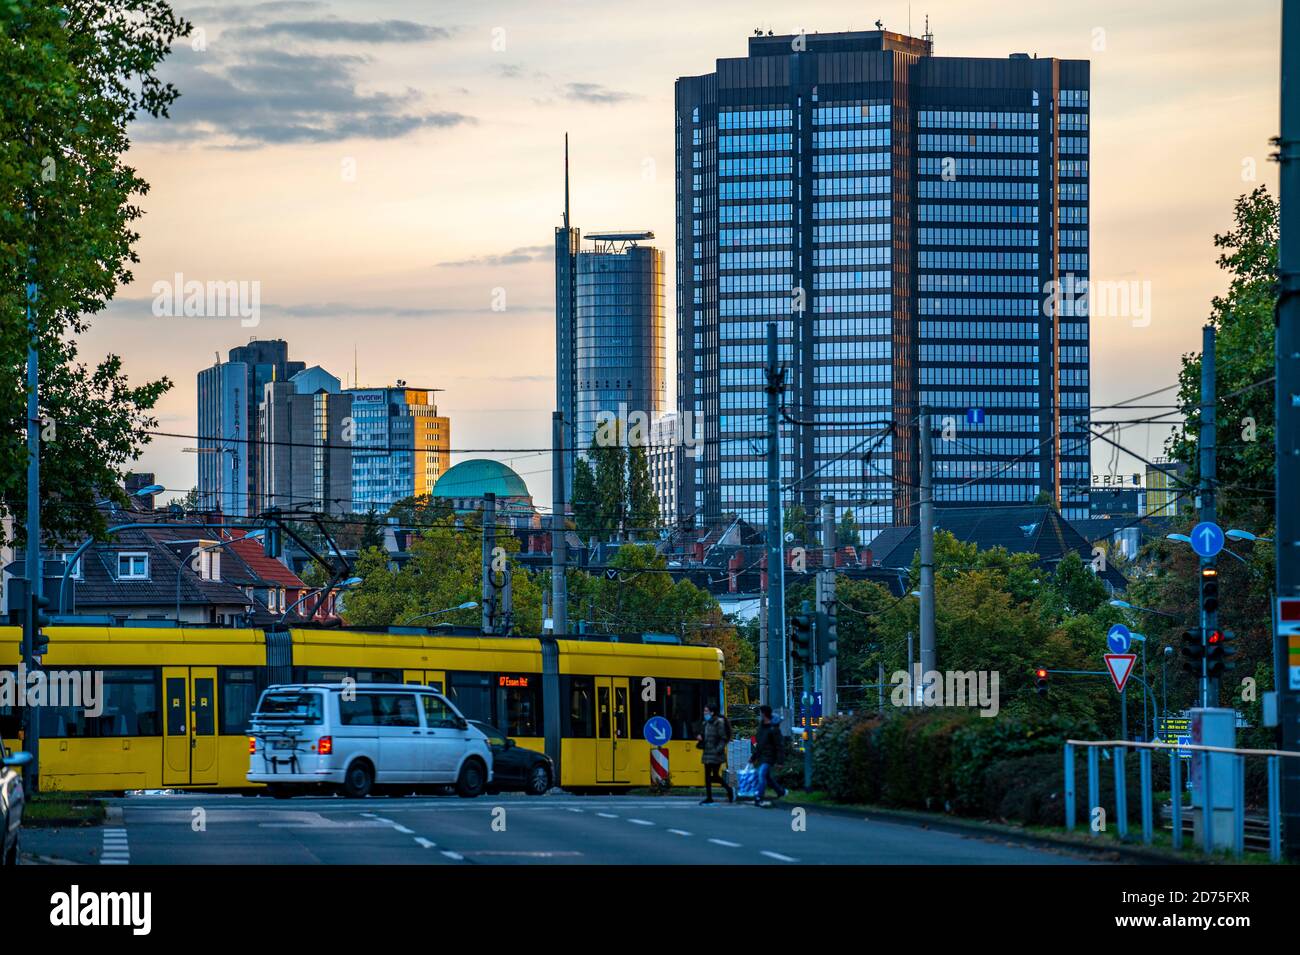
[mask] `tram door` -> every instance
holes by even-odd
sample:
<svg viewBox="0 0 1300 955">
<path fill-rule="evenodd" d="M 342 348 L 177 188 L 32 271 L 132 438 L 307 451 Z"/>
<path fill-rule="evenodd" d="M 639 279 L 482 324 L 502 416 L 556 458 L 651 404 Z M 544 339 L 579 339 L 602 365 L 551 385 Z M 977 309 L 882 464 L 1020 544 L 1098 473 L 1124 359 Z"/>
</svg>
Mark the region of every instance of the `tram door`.
<svg viewBox="0 0 1300 955">
<path fill-rule="evenodd" d="M 411 685 L 429 686 L 441 693 L 446 693 L 445 671 L 419 670 L 408 670 L 404 670 L 404 684 Z"/>
<path fill-rule="evenodd" d="M 218 782 L 216 676 L 215 667 L 164 667 L 162 675 L 165 708 L 162 783 L 164 787 L 196 784 L 214 784 Z"/>
<path fill-rule="evenodd" d="M 596 677 L 597 742 L 597 782 L 629 782 L 628 767 L 630 748 L 629 723 L 630 717 L 628 681 L 626 677 Z"/>
</svg>

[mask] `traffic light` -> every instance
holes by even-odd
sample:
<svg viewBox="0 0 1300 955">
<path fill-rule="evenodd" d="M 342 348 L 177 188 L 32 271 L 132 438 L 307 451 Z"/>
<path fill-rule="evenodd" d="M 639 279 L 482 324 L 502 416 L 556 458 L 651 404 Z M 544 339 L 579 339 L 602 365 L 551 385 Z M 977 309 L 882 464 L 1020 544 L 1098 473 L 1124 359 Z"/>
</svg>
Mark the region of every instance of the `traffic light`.
<svg viewBox="0 0 1300 955">
<path fill-rule="evenodd" d="M 1184 663 L 1185 670 L 1191 675 L 1198 678 L 1202 677 L 1203 661 L 1206 655 L 1206 647 L 1203 641 L 1200 628 L 1190 628 L 1182 633 L 1182 653 L 1185 658 Z"/>
<path fill-rule="evenodd" d="M 1236 638 L 1235 634 L 1230 631 L 1221 631 L 1215 630 L 1210 633 L 1206 643 L 1205 655 L 1207 676 L 1214 677 L 1220 676 L 1226 671 L 1234 669 L 1235 665 L 1229 658 L 1236 654 L 1236 648 L 1230 645 Z"/>
<path fill-rule="evenodd" d="M 799 614 L 794 615 L 791 619 L 791 638 L 793 653 L 796 659 L 803 663 L 808 663 L 812 661 L 814 633 L 814 619 L 811 613 L 808 602 L 804 601 Z"/>
<path fill-rule="evenodd" d="M 52 617 L 46 612 L 51 605 L 51 600 L 43 595 L 31 597 L 32 655 L 40 658 L 48 651 L 49 639 L 44 630 L 53 623 Z"/>
<path fill-rule="evenodd" d="M 1219 603 L 1219 585 L 1217 567 L 1213 565 L 1206 565 L 1201 568 L 1201 606 L 1203 611 L 1208 614 L 1216 613 Z"/>
<path fill-rule="evenodd" d="M 1035 670 L 1035 684 L 1037 694 L 1041 697 L 1047 696 L 1049 687 L 1049 675 L 1047 669 L 1041 667 Z"/>
<path fill-rule="evenodd" d="M 268 514 L 268 521 L 263 538 L 264 554 L 270 558 L 280 558 L 282 550 L 282 531 L 279 523 L 278 508 L 272 508 Z"/>
<path fill-rule="evenodd" d="M 826 611 L 816 613 L 816 659 L 819 664 L 824 664 L 837 657 L 837 619 L 835 603 L 831 603 Z"/>
</svg>

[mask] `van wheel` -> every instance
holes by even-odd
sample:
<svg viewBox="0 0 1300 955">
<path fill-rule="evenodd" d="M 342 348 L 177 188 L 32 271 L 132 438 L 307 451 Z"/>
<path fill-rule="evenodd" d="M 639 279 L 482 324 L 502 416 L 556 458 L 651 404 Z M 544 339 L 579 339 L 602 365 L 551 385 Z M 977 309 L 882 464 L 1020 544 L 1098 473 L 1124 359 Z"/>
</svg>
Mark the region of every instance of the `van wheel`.
<svg viewBox="0 0 1300 955">
<path fill-rule="evenodd" d="M 544 765 L 540 764 L 531 769 L 525 788 L 525 794 L 532 796 L 541 796 L 548 792 L 551 787 L 550 770 Z"/>
<path fill-rule="evenodd" d="M 456 786 L 456 793 L 463 798 L 474 798 L 483 794 L 486 784 L 486 769 L 482 762 L 477 759 L 468 759 L 462 767 Z"/>
<path fill-rule="evenodd" d="M 374 779 L 374 770 L 366 760 L 355 760 L 348 768 L 341 788 L 343 795 L 349 798 L 362 798 L 368 795 L 373 787 Z"/>
</svg>

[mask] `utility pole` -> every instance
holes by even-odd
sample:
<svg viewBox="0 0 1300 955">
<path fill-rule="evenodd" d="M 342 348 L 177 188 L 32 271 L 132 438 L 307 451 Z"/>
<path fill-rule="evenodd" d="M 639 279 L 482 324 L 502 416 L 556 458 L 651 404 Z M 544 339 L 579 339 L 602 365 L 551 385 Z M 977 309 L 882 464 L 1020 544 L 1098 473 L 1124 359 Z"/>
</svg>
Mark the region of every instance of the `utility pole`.
<svg viewBox="0 0 1300 955">
<path fill-rule="evenodd" d="M 928 675 L 936 670 L 934 566 L 934 532 L 931 416 L 928 408 L 922 405 L 919 424 L 920 497 L 919 504 L 920 564 L 920 649 L 921 684 L 923 689 Z"/>
<path fill-rule="evenodd" d="M 768 690 L 769 680 L 767 663 L 768 655 L 768 599 L 767 590 L 760 591 L 759 618 L 759 634 L 758 647 L 759 663 L 758 686 L 759 704 L 764 705 L 768 703 Z"/>
<path fill-rule="evenodd" d="M 552 634 L 559 637 L 568 633 L 567 610 L 566 541 L 565 524 L 566 516 L 564 455 L 565 451 L 565 439 L 563 413 L 555 410 L 552 416 L 552 472 L 553 494 L 552 519 Z"/>
<path fill-rule="evenodd" d="M 834 498 L 830 495 L 824 495 L 822 503 L 821 537 L 822 541 L 822 570 L 817 579 L 816 587 L 818 613 L 826 615 L 819 623 L 828 628 L 834 628 L 836 617 L 835 542 L 835 523 Z M 819 660 L 822 689 L 822 716 L 837 713 L 837 666 L 835 657 Z"/>
<path fill-rule="evenodd" d="M 494 492 L 486 492 L 484 496 L 484 506 L 482 514 L 481 579 L 481 629 L 484 634 L 495 633 L 496 613 L 496 591 L 492 565 L 495 546 L 496 498 Z"/>
<path fill-rule="evenodd" d="M 1215 485 L 1217 480 L 1216 463 L 1216 343 L 1214 326 L 1208 324 L 1203 327 L 1203 337 L 1199 447 L 1199 521 L 1216 523 Z M 1210 633 L 1217 628 L 1217 610 L 1206 610 L 1203 589 L 1206 580 L 1205 569 L 1214 566 L 1214 558 L 1200 558 L 1198 568 L 1198 596 L 1200 600 L 1202 646 L 1207 647 Z M 1219 703 L 1219 679 L 1208 675 L 1208 655 L 1202 655 L 1203 676 L 1200 682 L 1201 707 L 1217 707 Z"/>
<path fill-rule="evenodd" d="M 1300 486 L 1300 268 L 1300 4 L 1282 4 L 1281 105 L 1279 149 L 1279 184 L 1280 204 L 1279 273 L 1280 299 L 1277 307 L 1275 409 L 1276 470 L 1275 513 L 1276 594 L 1277 598 L 1300 598 L 1300 505 L 1293 490 Z M 1280 635 L 1274 611 L 1275 686 L 1279 700 L 1280 745 L 1283 750 L 1300 750 L 1300 687 L 1290 675 L 1288 639 Z M 1287 858 L 1300 861 L 1300 760 L 1284 759 L 1280 761 L 1283 831 Z"/>
<path fill-rule="evenodd" d="M 35 261 L 29 242 L 28 279 L 26 286 L 26 322 L 28 337 L 26 365 L 27 378 L 26 433 L 28 457 L 26 527 L 27 554 L 25 564 L 27 583 L 27 612 L 24 616 L 23 659 L 29 671 L 40 667 L 38 650 L 40 621 L 43 605 L 43 563 L 41 551 L 40 510 L 40 445 L 41 427 L 39 407 L 39 331 L 35 303 L 39 292 L 34 273 Z M 23 710 L 24 735 L 23 746 L 33 757 L 25 773 L 26 785 L 32 794 L 39 792 L 39 755 L 40 725 L 36 709 L 27 705 Z M 27 200 L 29 227 L 34 230 L 36 222 L 33 202 L 29 193 Z"/>
<path fill-rule="evenodd" d="M 784 719 L 787 702 L 784 600 L 784 562 L 783 517 L 781 505 L 781 446 L 779 430 L 779 410 L 784 378 L 779 359 L 777 322 L 768 322 L 766 330 L 767 360 L 766 378 L 768 447 L 767 452 L 767 523 L 766 534 L 768 557 L 768 627 L 767 631 L 768 703 L 776 714 L 783 717 L 782 725 L 788 727 L 789 721 Z"/>
</svg>

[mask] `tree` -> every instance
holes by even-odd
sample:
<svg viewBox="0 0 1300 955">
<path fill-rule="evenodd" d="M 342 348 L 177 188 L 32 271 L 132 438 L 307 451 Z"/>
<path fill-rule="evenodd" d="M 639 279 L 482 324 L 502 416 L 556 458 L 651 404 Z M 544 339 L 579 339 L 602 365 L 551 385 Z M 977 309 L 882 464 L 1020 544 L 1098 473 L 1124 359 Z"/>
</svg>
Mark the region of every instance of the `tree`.
<svg viewBox="0 0 1300 955">
<path fill-rule="evenodd" d="M 615 540 L 624 528 L 627 509 L 627 450 L 620 445 L 593 445 L 590 455 L 594 463 L 594 483 L 595 487 L 593 520 L 597 535 L 604 540 Z"/>
<path fill-rule="evenodd" d="M 857 546 L 859 542 L 859 534 L 854 515 L 852 509 L 845 509 L 841 516 L 836 533 L 836 543 L 837 547 Z"/>
<path fill-rule="evenodd" d="M 1238 198 L 1234 208 L 1234 228 L 1213 238 L 1216 247 L 1224 250 L 1217 263 L 1230 277 L 1226 295 L 1212 298 L 1209 322 L 1216 330 L 1216 412 L 1217 474 L 1221 490 L 1216 499 L 1221 517 L 1261 533 L 1272 524 L 1275 465 L 1274 426 L 1274 386 L 1260 384 L 1274 375 L 1274 311 L 1277 300 L 1278 203 L 1262 186 Z M 1202 354 L 1184 354 L 1179 379 L 1179 403 L 1188 412 L 1183 426 L 1172 434 L 1167 445 L 1170 457 L 1188 465 L 1187 483 L 1194 486 L 1199 478 L 1199 444 Z"/>
<path fill-rule="evenodd" d="M 104 493 L 125 504 L 119 485 L 124 470 L 139 454 L 157 420 L 149 413 L 172 384 L 167 378 L 132 386 L 122 372 L 122 359 L 110 353 L 91 368 L 80 360 L 76 340 L 119 287 L 133 280 L 129 265 L 137 261 L 135 223 L 143 213 L 136 201 L 149 187 L 122 159 L 129 146 L 126 126 L 141 113 L 163 117 L 179 92 L 155 73 L 174 40 L 189 35 L 191 24 L 175 16 L 165 0 L 71 0 L 60 5 L 32 0 L 5 0 L 0 5 L 0 73 L 6 80 L 0 103 L 0 315 L 0 357 L 4 371 L 0 399 L 5 425 L 0 431 L 0 502 L 21 528 L 26 515 L 27 426 L 41 427 L 41 519 L 49 535 L 66 538 L 104 531 L 104 515 L 93 505 Z M 40 358 L 40 422 L 27 422 L 24 364 L 30 338 L 24 321 L 29 283 L 35 291 L 32 303 Z"/>
<path fill-rule="evenodd" d="M 784 533 L 791 535 L 791 539 L 796 542 L 807 543 L 807 513 L 801 504 L 796 503 L 785 508 L 783 519 Z"/>
<path fill-rule="evenodd" d="M 360 552 L 354 568 L 362 583 L 348 590 L 344 618 L 349 625 L 379 627 L 399 624 L 421 614 L 443 610 L 469 601 L 480 602 L 482 577 L 480 528 L 478 522 L 470 519 L 460 523 L 452 517 L 437 519 L 411 542 L 409 561 L 399 569 L 392 566 L 383 550 L 371 549 Z M 541 587 L 521 566 L 510 560 L 514 633 L 539 633 L 541 626 Z M 461 610 L 417 621 L 424 625 L 447 623 L 476 628 L 481 620 L 481 609 Z M 498 543 L 511 555 L 519 550 L 519 541 L 512 535 L 498 535 Z"/>
<path fill-rule="evenodd" d="M 659 504 L 650 476 L 646 448 L 640 445 L 628 448 L 628 478 L 627 483 L 628 511 L 633 539 L 654 536 L 660 524 Z"/>
</svg>

